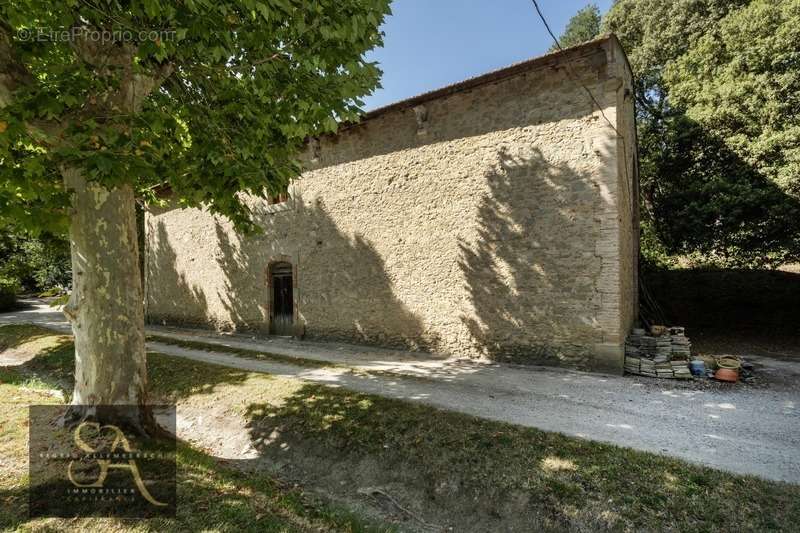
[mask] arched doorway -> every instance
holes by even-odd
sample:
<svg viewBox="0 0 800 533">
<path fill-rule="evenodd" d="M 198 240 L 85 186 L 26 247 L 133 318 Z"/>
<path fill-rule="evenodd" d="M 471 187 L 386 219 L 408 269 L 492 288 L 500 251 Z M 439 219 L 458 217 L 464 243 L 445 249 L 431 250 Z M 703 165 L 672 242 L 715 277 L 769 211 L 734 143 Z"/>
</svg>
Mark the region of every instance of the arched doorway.
<svg viewBox="0 0 800 533">
<path fill-rule="evenodd" d="M 292 335 L 294 322 L 293 273 L 292 265 L 287 262 L 277 262 L 272 265 L 269 272 L 270 288 L 270 333 L 278 335 Z"/>
</svg>

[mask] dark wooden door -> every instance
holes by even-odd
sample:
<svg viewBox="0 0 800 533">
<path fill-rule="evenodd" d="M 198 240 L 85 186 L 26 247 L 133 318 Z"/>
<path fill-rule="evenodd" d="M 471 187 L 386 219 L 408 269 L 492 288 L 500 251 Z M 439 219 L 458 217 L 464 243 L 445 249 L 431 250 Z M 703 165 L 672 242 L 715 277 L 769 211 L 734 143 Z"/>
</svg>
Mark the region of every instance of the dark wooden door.
<svg viewBox="0 0 800 533">
<path fill-rule="evenodd" d="M 274 266 L 271 273 L 272 299 L 271 311 L 270 332 L 277 335 L 293 335 L 293 296 L 292 267 L 287 263 L 282 263 Z"/>
</svg>

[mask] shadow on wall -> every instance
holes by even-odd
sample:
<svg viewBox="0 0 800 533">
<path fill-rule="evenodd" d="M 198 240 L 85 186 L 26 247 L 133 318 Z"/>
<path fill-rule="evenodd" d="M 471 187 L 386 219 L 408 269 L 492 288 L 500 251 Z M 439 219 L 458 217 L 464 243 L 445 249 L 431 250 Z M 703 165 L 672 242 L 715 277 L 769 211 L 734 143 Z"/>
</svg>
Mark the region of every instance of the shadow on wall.
<svg viewBox="0 0 800 533">
<path fill-rule="evenodd" d="M 207 311 L 208 307 L 206 298 L 202 289 L 187 280 L 186 274 L 177 270 L 177 254 L 169 243 L 167 227 L 162 220 L 155 225 L 156 243 L 154 247 L 152 236 L 146 239 L 146 293 L 146 322 L 164 325 L 206 325 L 210 323 Z M 154 229 L 151 224 L 148 229 Z"/>
<path fill-rule="evenodd" d="M 589 171 L 579 172 L 565 163 L 553 164 L 547 161 L 540 150 L 534 149 L 530 156 L 516 158 L 503 150 L 495 170 L 486 176 L 489 188 L 480 201 L 478 209 L 478 238 L 476 243 L 462 242 L 460 265 L 474 314 L 461 316 L 479 350 L 491 358 L 540 363 L 581 365 L 590 355 L 590 345 L 604 341 L 598 321 L 601 304 L 596 285 L 601 272 L 601 261 L 594 249 L 601 236 L 599 213 L 604 207 L 599 184 L 593 183 Z"/>
<path fill-rule="evenodd" d="M 435 351 L 440 341 L 438 335 L 432 331 L 395 295 L 394 282 L 388 271 L 384 260 L 370 241 L 356 230 L 352 236 L 342 233 L 328 213 L 323 200 L 319 198 L 311 203 L 298 196 L 294 216 L 303 221 L 303 227 L 310 229 L 308 236 L 295 235 L 294 239 L 305 244 L 299 248 L 303 253 L 299 266 L 299 311 L 307 323 L 307 333 L 313 337 L 356 341 L 372 344 L 416 350 Z"/>
<path fill-rule="evenodd" d="M 297 196 L 294 209 L 271 214 L 255 214 L 264 229 L 264 233 L 247 236 L 236 234 L 228 223 L 216 218 L 212 220 L 216 240 L 213 259 L 221 269 L 221 279 L 204 280 L 203 284 L 190 273 L 179 271 L 177 255 L 188 251 L 178 251 L 170 244 L 168 236 L 180 230 L 158 219 L 156 225 L 157 241 L 148 252 L 148 320 L 153 323 L 211 327 L 218 330 L 268 331 L 269 305 L 267 274 L 270 263 L 290 257 L 294 263 L 297 257 L 293 250 L 301 250 L 295 290 L 299 322 L 304 323 L 306 335 L 315 338 L 358 342 L 416 350 L 435 351 L 440 339 L 394 295 L 392 278 L 387 274 L 384 261 L 369 241 L 357 233 L 351 237 L 343 233 L 330 218 L 321 200 L 309 205 Z M 190 258 L 201 267 L 206 258 Z"/>
<path fill-rule="evenodd" d="M 217 254 L 216 259 L 224 275 L 222 290 L 216 289 L 217 296 L 229 318 L 226 320 L 232 329 L 259 330 L 268 331 L 268 306 L 267 273 L 265 268 L 253 268 L 259 264 L 257 258 L 253 256 L 254 247 L 246 245 L 246 236 L 244 240 L 234 233 L 230 226 L 224 227 L 218 218 L 213 220 L 217 246 Z"/>
</svg>

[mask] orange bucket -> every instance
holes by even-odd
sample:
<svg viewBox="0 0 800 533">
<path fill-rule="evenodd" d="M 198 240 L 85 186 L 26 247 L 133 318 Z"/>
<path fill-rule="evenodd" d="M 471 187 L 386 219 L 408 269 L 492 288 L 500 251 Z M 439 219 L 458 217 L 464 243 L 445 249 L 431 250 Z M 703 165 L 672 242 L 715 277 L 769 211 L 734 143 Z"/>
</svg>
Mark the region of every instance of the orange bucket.
<svg viewBox="0 0 800 533">
<path fill-rule="evenodd" d="M 739 377 L 738 370 L 727 368 L 720 368 L 715 372 L 715 377 L 717 380 L 729 382 L 737 382 Z"/>
</svg>

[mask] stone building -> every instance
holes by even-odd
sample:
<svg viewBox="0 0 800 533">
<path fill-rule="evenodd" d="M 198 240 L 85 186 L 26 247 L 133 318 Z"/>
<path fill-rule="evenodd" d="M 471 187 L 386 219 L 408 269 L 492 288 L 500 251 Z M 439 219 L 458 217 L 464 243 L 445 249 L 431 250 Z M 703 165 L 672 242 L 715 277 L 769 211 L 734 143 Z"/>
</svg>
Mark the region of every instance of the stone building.
<svg viewBox="0 0 800 533">
<path fill-rule="evenodd" d="M 303 156 L 305 170 L 280 203 L 256 202 L 257 222 L 266 230 L 258 236 L 239 237 L 228 221 L 197 209 L 152 209 L 146 217 L 146 310 L 149 322 L 201 325 L 222 329 L 251 329 L 471 356 L 481 356 L 622 372 L 624 338 L 637 317 L 638 215 L 636 145 L 630 68 L 617 38 L 610 35 L 567 50 L 546 55 L 369 112 L 359 123 L 342 126 L 337 135 L 309 141 Z"/>
</svg>

